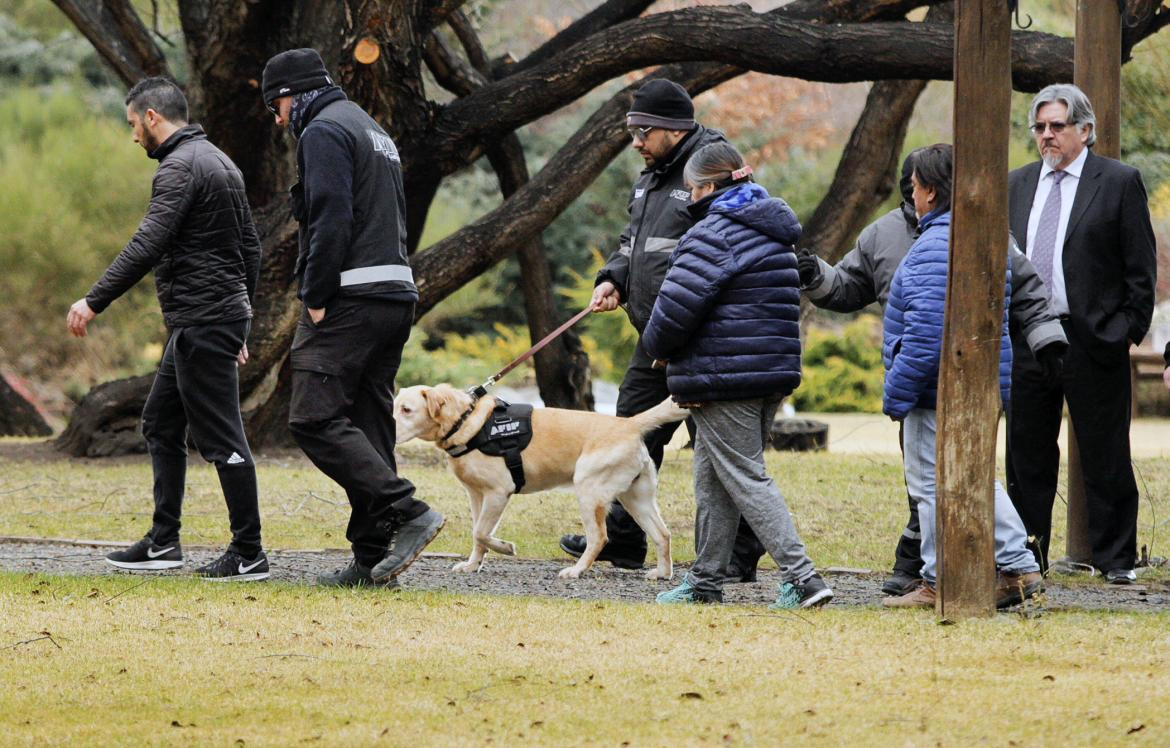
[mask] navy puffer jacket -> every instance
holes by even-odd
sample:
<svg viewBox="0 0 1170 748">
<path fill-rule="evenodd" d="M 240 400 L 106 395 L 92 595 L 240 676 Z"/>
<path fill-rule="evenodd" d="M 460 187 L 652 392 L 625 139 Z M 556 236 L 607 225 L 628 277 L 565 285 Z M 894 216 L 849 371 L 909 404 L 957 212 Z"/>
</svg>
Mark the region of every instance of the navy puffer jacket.
<svg viewBox="0 0 1170 748">
<path fill-rule="evenodd" d="M 683 236 L 672 255 L 671 264 L 642 337 L 643 349 L 655 359 L 668 359 L 667 385 L 676 402 L 701 402 L 787 396 L 801 381 L 800 310 L 799 276 L 793 247 L 803 229 L 790 207 L 755 183 L 738 184 L 694 206 L 700 213 L 704 204 L 710 205 L 707 215 Z"/>
<path fill-rule="evenodd" d="M 883 360 L 886 371 L 883 411 L 896 420 L 902 420 L 914 408 L 935 409 L 942 346 L 949 260 L 950 211 L 928 213 L 920 222 L 921 233 L 896 271 L 892 283 L 883 323 Z M 1009 263 L 1005 279 L 1004 293 L 1005 299 L 1001 329 L 999 379 L 1002 400 L 1006 403 L 1010 395 L 1012 349 L 1008 326 L 1011 292 L 1011 269 Z"/>
</svg>

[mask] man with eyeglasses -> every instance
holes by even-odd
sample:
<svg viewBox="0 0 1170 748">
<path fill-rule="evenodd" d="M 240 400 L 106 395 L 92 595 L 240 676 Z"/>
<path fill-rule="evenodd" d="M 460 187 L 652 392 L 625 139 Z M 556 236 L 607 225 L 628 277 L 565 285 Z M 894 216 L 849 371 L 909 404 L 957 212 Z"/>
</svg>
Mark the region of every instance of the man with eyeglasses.
<svg viewBox="0 0 1170 748">
<path fill-rule="evenodd" d="M 608 312 L 623 306 L 640 336 L 648 321 L 667 270 L 669 257 L 682 236 L 695 222 L 689 211 L 690 191 L 683 181 L 683 168 L 693 152 L 711 143 L 727 142 L 722 132 L 695 123 L 693 101 L 684 87 L 672 81 L 657 78 L 642 85 L 635 94 L 626 122 L 632 145 L 647 165 L 636 181 L 628 203 L 630 222 L 620 236 L 618 250 L 611 255 L 597 277 L 592 302 L 595 312 Z M 630 417 L 653 407 L 669 396 L 664 369 L 653 367 L 653 360 L 644 352 L 640 339 L 619 390 L 616 415 Z M 619 503 L 615 502 L 606 520 L 608 541 L 598 557 L 620 568 L 642 568 L 647 550 L 646 535 Z M 763 547 L 742 518 L 728 574 L 730 581 L 752 581 Z M 661 467 L 665 447 L 679 425 L 675 422 L 646 435 L 645 443 L 656 467 Z M 578 558 L 586 547 L 584 535 L 563 535 L 560 548 Z"/>
<path fill-rule="evenodd" d="M 1046 569 L 1059 464 L 1058 434 L 1066 401 L 1080 449 L 1087 502 L 1092 563 L 1113 584 L 1135 582 L 1138 493 L 1130 458 L 1131 385 L 1128 349 L 1144 337 L 1151 323 L 1156 272 L 1155 242 L 1144 185 L 1138 170 L 1090 151 L 1096 139 L 1094 113 L 1088 97 L 1073 84 L 1053 84 L 1035 95 L 1030 110 L 1030 125 L 1042 160 L 1011 172 L 1009 180 L 1010 227 L 1048 288 L 1052 306 L 1064 325 L 1069 342 L 1061 377 L 1054 381 L 1044 376 L 1030 349 L 1016 340 L 1008 425 L 1007 473 L 1009 493 L 1034 543 L 1032 549 L 1041 567 Z M 1053 568 L 1068 570 L 1073 566 L 1063 562 Z"/>
</svg>

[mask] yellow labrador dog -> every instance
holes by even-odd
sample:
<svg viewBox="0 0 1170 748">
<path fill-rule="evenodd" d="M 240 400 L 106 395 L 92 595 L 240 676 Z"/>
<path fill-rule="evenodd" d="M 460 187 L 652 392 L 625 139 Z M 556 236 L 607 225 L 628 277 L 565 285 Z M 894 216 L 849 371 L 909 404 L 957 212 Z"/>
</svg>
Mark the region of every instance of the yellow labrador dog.
<svg viewBox="0 0 1170 748">
<path fill-rule="evenodd" d="M 561 578 L 577 578 L 592 565 L 607 541 L 605 517 L 612 501 L 617 498 L 657 547 L 657 567 L 646 575 L 650 579 L 670 579 L 673 574 L 669 532 L 656 505 L 657 471 L 641 438 L 660 425 L 685 419 L 689 413 L 668 400 L 650 410 L 628 419 L 591 412 L 550 408 L 536 408 L 532 414 L 532 440 L 522 453 L 525 481 L 522 494 L 571 485 L 577 494 L 588 546 L 576 564 L 559 572 Z M 476 401 L 467 393 L 443 383 L 434 387 L 414 386 L 401 390 L 395 398 L 394 414 L 399 444 L 417 437 L 445 449 L 465 444 L 479 432 L 495 407 L 497 398 L 487 395 Z M 448 457 L 453 472 L 469 493 L 472 517 L 473 547 L 468 559 L 452 567 L 455 571 L 477 572 L 488 549 L 507 555 L 515 555 L 515 544 L 493 537 L 515 485 L 504 459 L 473 450 L 458 457 Z"/>
</svg>

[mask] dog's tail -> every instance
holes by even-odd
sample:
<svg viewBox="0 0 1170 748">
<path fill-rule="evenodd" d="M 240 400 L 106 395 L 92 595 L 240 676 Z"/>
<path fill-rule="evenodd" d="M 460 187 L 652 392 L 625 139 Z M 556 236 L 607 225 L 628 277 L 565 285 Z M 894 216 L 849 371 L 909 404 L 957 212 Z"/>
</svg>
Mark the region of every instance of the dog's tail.
<svg viewBox="0 0 1170 748">
<path fill-rule="evenodd" d="M 689 416 L 689 411 L 678 406 L 669 396 L 663 402 L 648 410 L 634 416 L 629 419 L 637 425 L 641 434 L 644 435 L 663 425 L 683 420 Z"/>
</svg>

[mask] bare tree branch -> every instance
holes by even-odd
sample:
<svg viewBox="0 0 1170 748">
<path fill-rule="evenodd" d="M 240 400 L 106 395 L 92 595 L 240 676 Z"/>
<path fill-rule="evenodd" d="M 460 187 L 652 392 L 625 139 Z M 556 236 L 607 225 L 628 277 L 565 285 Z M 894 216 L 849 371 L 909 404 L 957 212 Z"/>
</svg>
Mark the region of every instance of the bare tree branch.
<svg viewBox="0 0 1170 748">
<path fill-rule="evenodd" d="M 1128 61 L 1131 57 L 1132 48 L 1140 41 L 1148 36 L 1158 32 L 1162 28 L 1170 24 L 1170 8 L 1162 4 L 1162 0 L 1130 0 L 1126 4 L 1122 19 L 1122 62 Z"/>
<path fill-rule="evenodd" d="M 422 0 L 418 7 L 418 15 L 421 25 L 420 31 L 426 32 L 448 21 L 451 15 L 460 10 L 467 0 Z"/>
<path fill-rule="evenodd" d="M 498 78 L 522 72 L 561 53 L 561 52 L 591 35 L 608 28 L 618 23 L 638 17 L 645 9 L 654 4 L 655 0 L 607 0 L 601 5 L 577 20 L 548 40 L 522 60 L 511 65 L 503 64 L 496 67 L 494 77 Z"/>
<path fill-rule="evenodd" d="M 635 69 L 666 63 L 705 60 L 727 63 L 762 72 L 816 81 L 845 82 L 880 79 L 952 79 L 953 26 L 949 24 L 891 22 L 827 25 L 793 21 L 774 15 L 761 15 L 739 6 L 703 6 L 649 16 L 620 24 L 568 49 L 555 59 L 490 85 L 447 106 L 435 128 L 446 135 L 450 121 L 466 122 L 465 135 L 476 138 L 517 128 L 576 99 L 599 84 Z M 1072 40 L 1034 32 L 1016 32 L 1013 45 L 1014 86 L 1033 91 L 1054 80 L 1072 78 Z M 490 101 L 498 117 L 470 119 L 466 113 L 484 107 Z"/>
<path fill-rule="evenodd" d="M 491 78 L 490 65 L 487 54 L 469 18 L 461 11 L 456 11 L 448 18 L 448 24 L 460 42 L 471 65 L 487 78 Z"/>
<path fill-rule="evenodd" d="M 488 83 L 488 79 L 454 52 L 440 33 L 436 30 L 429 34 L 423 52 L 423 60 L 438 83 L 448 91 L 458 96 L 466 95 Z"/>
<path fill-rule="evenodd" d="M 420 300 L 416 313 L 419 317 L 452 292 L 510 253 L 553 220 L 591 183 L 628 142 L 623 120 L 637 88 L 651 78 L 666 78 L 680 83 L 694 96 L 745 72 L 743 68 L 713 62 L 662 66 L 643 79 L 623 89 L 599 108 L 546 164 L 540 172 L 497 208 L 411 259 L 419 281 Z M 906 14 L 908 10 L 928 3 L 905 0 L 874 0 L 860 3 L 853 0 L 798 0 L 780 9 L 797 18 L 824 23 L 835 21 L 865 21 Z"/>
<path fill-rule="evenodd" d="M 170 75 L 169 67 L 161 50 L 155 42 L 150 31 L 141 21 L 130 0 L 53 0 L 55 4 L 90 42 L 123 82 L 129 86 L 145 77 L 153 75 Z"/>
<path fill-rule="evenodd" d="M 412 258 L 411 264 L 419 283 L 420 301 L 415 314 L 419 317 L 448 295 L 511 253 L 554 220 L 601 172 L 629 142 L 623 116 L 632 103 L 634 91 L 650 78 L 665 77 L 680 83 L 695 95 L 742 73 L 740 69 L 729 66 L 691 64 L 664 67 L 619 92 L 592 114 L 534 177 L 497 208 Z"/>
</svg>

